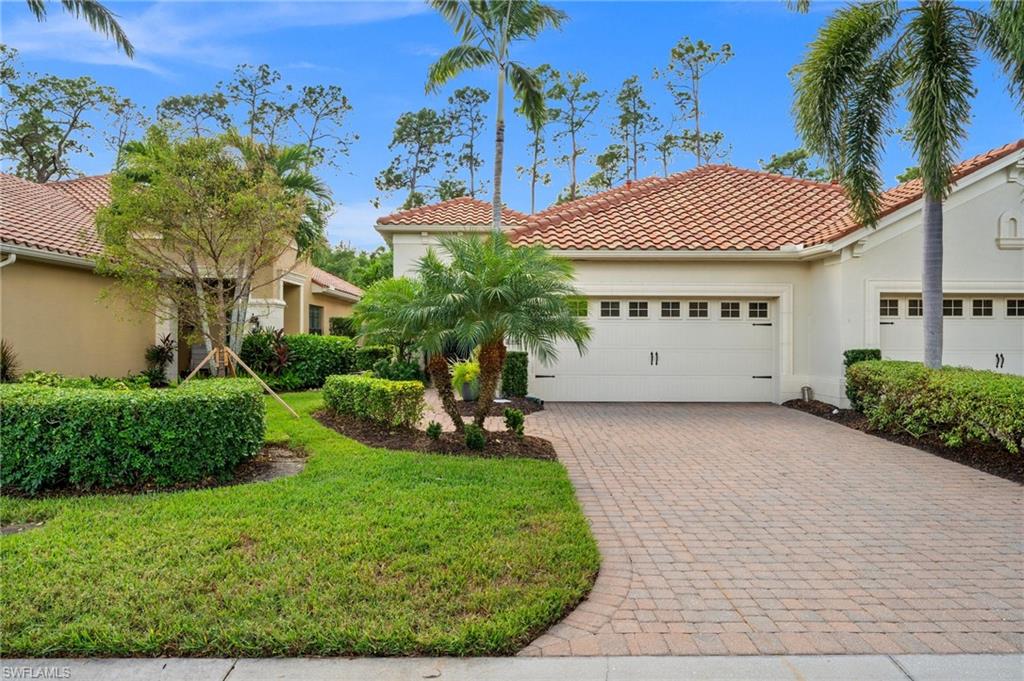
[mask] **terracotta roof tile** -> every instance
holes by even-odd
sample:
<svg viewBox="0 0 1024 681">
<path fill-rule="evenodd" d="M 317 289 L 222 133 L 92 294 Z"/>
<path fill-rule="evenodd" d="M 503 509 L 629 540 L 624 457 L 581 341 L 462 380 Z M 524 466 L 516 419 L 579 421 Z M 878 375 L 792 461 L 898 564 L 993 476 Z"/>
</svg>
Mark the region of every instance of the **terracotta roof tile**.
<svg viewBox="0 0 1024 681">
<path fill-rule="evenodd" d="M 326 288 L 334 289 L 342 293 L 358 298 L 363 295 L 363 290 L 351 283 L 335 275 L 313 266 L 311 274 L 311 279 L 314 283 Z"/>
<path fill-rule="evenodd" d="M 418 225 L 422 224 L 439 225 L 456 225 L 477 226 L 490 225 L 492 221 L 492 208 L 491 203 L 469 197 L 461 197 L 445 201 L 398 212 L 378 219 L 377 225 Z M 504 207 L 502 211 L 502 221 L 505 226 L 525 226 L 529 220 L 527 215 Z"/>
<path fill-rule="evenodd" d="M 67 194 L 83 205 L 86 209 L 93 213 L 99 208 L 106 205 L 110 202 L 110 174 L 78 178 L 71 180 L 57 181 L 46 183 L 46 187 L 51 187 Z"/>
<path fill-rule="evenodd" d="M 55 189 L 50 185 L 38 184 L 12 175 L 0 174 L 0 241 L 23 246 L 83 257 L 95 255 L 100 251 L 92 213 L 81 203 L 66 193 Z"/>
</svg>

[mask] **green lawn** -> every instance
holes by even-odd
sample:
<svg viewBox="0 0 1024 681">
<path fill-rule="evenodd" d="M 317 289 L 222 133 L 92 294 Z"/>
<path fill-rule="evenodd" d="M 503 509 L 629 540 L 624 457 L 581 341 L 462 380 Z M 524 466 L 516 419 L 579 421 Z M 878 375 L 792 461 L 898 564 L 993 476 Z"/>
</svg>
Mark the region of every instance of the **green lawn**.
<svg viewBox="0 0 1024 681">
<path fill-rule="evenodd" d="M 302 416 L 297 421 L 268 399 L 268 438 L 285 441 L 312 454 L 303 474 L 274 482 L 168 494 L 31 500 L 0 498 L 2 522 L 47 521 L 42 528 L 0 538 L 0 627 L 4 656 L 201 656 L 499 654 L 514 652 L 559 619 L 588 592 L 599 565 L 598 552 L 562 465 L 552 462 L 432 456 L 370 449 L 323 427 L 308 415 L 321 405 L 319 392 L 287 395 L 286 399 Z"/>
</svg>

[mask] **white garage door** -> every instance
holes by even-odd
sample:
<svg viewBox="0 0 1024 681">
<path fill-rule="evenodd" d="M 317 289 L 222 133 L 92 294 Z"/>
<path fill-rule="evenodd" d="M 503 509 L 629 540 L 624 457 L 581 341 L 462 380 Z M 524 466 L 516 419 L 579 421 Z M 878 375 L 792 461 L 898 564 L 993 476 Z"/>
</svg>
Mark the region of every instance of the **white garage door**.
<svg viewBox="0 0 1024 681">
<path fill-rule="evenodd" d="M 952 366 L 965 366 L 1007 373 L 1024 374 L 1024 296 L 1010 297 L 978 294 L 949 296 L 944 300 L 943 363 Z M 920 296 L 883 295 L 879 301 L 881 350 L 885 359 L 921 361 L 923 357 L 923 340 Z"/>
<path fill-rule="evenodd" d="M 531 393 L 549 401 L 729 401 L 762 402 L 774 400 L 775 346 L 774 301 L 759 299 L 605 299 L 578 301 L 594 331 L 586 353 L 581 357 L 573 345 L 560 346 L 558 361 L 547 367 L 531 359 Z"/>
</svg>

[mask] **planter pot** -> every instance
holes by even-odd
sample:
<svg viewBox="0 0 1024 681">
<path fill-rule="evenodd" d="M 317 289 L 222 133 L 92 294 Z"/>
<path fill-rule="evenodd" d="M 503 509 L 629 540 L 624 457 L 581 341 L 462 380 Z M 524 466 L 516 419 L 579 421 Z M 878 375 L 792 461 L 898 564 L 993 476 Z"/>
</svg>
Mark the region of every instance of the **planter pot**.
<svg viewBox="0 0 1024 681">
<path fill-rule="evenodd" d="M 478 400 L 479 394 L 479 380 L 474 380 L 463 384 L 461 388 L 461 393 L 463 400 L 469 402 Z"/>
</svg>

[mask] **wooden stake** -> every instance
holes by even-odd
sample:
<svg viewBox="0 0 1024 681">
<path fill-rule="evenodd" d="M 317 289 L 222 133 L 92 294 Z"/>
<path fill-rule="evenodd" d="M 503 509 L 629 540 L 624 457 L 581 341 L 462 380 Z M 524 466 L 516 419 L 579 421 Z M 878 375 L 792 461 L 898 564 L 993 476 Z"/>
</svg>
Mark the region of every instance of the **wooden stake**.
<svg viewBox="0 0 1024 681">
<path fill-rule="evenodd" d="M 296 418 L 300 418 L 298 414 L 281 398 L 250 368 L 244 362 L 230 347 L 214 348 L 182 382 L 183 384 L 195 376 L 216 354 L 218 358 L 218 363 L 228 366 L 233 376 L 237 376 L 234 364 L 239 364 L 261 385 L 263 389 Z"/>
</svg>

